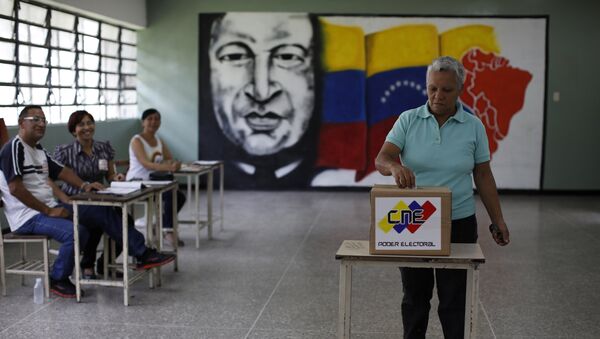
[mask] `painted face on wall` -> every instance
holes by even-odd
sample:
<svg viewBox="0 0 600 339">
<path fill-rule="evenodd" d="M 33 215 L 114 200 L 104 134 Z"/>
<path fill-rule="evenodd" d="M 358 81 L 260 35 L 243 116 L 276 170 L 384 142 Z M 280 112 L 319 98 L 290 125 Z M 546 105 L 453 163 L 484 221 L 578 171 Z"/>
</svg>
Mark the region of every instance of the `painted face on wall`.
<svg viewBox="0 0 600 339">
<path fill-rule="evenodd" d="M 312 66 L 313 50 L 312 42 L 313 30 L 307 15 L 297 14 L 228 13 L 220 21 L 216 21 L 212 26 L 209 50 L 211 89 L 214 110 L 218 124 L 228 139 L 240 146 L 248 153 L 254 155 L 270 155 L 296 144 L 307 130 L 314 106 L 314 71 Z"/>
</svg>

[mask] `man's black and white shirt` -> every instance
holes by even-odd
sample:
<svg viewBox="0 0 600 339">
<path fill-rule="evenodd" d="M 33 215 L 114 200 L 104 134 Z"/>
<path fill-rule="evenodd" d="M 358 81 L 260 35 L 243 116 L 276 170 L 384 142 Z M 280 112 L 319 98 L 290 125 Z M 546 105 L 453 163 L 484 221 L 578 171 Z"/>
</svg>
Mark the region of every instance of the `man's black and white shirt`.
<svg viewBox="0 0 600 339">
<path fill-rule="evenodd" d="M 39 143 L 33 148 L 21 140 L 20 136 L 16 136 L 7 143 L 0 151 L 0 188 L 4 205 L 5 214 L 10 225 L 11 231 L 15 231 L 28 220 L 40 212 L 28 207 L 16 198 L 10 194 L 8 183 L 16 177 L 21 177 L 24 187 L 36 198 L 43 203 L 50 207 L 56 206 L 57 202 L 53 195 L 52 189 L 48 183 L 48 178 L 56 179 L 64 166 L 51 158 L 46 151 Z"/>
</svg>

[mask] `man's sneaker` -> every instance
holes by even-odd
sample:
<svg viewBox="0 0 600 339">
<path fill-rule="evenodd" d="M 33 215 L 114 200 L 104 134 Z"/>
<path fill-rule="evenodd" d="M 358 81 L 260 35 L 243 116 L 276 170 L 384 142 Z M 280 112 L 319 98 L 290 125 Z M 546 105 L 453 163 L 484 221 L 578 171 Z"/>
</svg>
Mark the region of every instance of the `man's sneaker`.
<svg viewBox="0 0 600 339">
<path fill-rule="evenodd" d="M 56 280 L 50 279 L 50 292 L 61 297 L 66 298 L 76 298 L 76 287 L 71 282 L 68 278 L 61 280 Z M 83 290 L 82 295 L 83 297 Z"/>
<path fill-rule="evenodd" d="M 144 253 L 138 260 L 137 266 L 137 270 L 145 270 L 164 265 L 171 262 L 175 259 L 175 255 L 169 254 L 163 254 L 158 252 L 154 249 L 147 249 Z"/>
</svg>

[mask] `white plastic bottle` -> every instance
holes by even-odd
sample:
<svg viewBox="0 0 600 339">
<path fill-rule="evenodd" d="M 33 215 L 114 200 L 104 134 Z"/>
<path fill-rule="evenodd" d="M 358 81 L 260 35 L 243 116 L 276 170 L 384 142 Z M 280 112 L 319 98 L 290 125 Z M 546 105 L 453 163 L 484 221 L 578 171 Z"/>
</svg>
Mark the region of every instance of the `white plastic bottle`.
<svg viewBox="0 0 600 339">
<path fill-rule="evenodd" d="M 44 286 L 41 278 L 36 278 L 35 284 L 34 287 L 34 303 L 37 304 L 43 304 L 44 300 Z"/>
</svg>

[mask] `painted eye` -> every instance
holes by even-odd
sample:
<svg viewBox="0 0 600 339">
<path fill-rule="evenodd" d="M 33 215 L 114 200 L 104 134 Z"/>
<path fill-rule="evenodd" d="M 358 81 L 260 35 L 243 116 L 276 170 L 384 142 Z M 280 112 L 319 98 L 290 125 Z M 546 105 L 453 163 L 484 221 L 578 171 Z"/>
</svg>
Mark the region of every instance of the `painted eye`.
<svg viewBox="0 0 600 339">
<path fill-rule="evenodd" d="M 298 66 L 303 65 L 307 62 L 307 54 L 305 50 L 301 47 L 293 45 L 283 45 L 273 50 L 272 55 L 272 59 L 275 66 L 282 68 L 293 68 Z"/>
<path fill-rule="evenodd" d="M 235 66 L 241 66 L 245 65 L 253 60 L 254 56 L 250 50 L 244 45 L 237 43 L 234 43 L 223 46 L 217 50 L 216 55 L 217 59 L 222 63 L 226 63 Z"/>
</svg>

